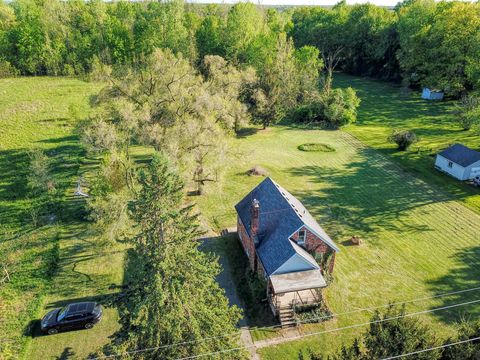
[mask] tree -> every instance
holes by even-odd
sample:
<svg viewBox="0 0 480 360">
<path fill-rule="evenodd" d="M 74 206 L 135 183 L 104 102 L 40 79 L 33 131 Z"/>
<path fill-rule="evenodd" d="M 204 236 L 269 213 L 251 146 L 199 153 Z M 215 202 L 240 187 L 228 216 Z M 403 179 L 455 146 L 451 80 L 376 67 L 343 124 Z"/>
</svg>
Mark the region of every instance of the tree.
<svg viewBox="0 0 480 360">
<path fill-rule="evenodd" d="M 343 68 L 347 71 L 356 74 L 392 78 L 398 71 L 398 66 L 396 54 L 399 46 L 395 28 L 396 18 L 396 14 L 388 9 L 376 6 L 372 4 L 358 4 L 351 7 L 346 21 L 344 26 L 349 30 L 345 35 L 345 52 Z"/>
<path fill-rule="evenodd" d="M 129 70 L 109 77 L 110 85 L 102 90 L 97 100 L 99 107 L 97 114 L 83 130 L 83 138 L 89 147 L 97 151 L 123 151 L 128 161 L 130 145 L 134 142 L 152 146 L 156 150 L 166 152 L 197 185 L 197 193 L 202 193 L 205 182 L 216 181 L 225 148 L 225 138 L 248 119 L 248 112 L 240 100 L 242 96 L 241 91 L 245 85 L 255 81 L 255 77 L 251 70 L 238 71 L 219 57 L 208 58 L 207 79 L 202 77 L 187 60 L 169 50 L 157 49 L 133 70 Z"/>
<path fill-rule="evenodd" d="M 398 147 L 398 150 L 403 151 L 407 150 L 412 144 L 417 142 L 418 140 L 416 135 L 413 131 L 409 130 L 401 130 L 395 129 L 392 133 L 388 138 L 388 141 L 392 143 L 396 143 Z"/>
<path fill-rule="evenodd" d="M 303 46 L 303 47 L 296 49 L 294 54 L 298 76 L 299 89 L 301 98 L 300 101 L 309 93 L 313 93 L 319 89 L 320 72 L 323 70 L 323 61 L 319 58 L 320 54 L 318 49 L 312 46 Z"/>
<path fill-rule="evenodd" d="M 358 338 L 349 346 L 343 346 L 341 350 L 335 354 L 324 358 L 321 354 L 314 354 L 309 358 L 312 360 L 319 360 L 323 359 L 334 360 L 375 360 L 426 349 L 437 346 L 438 342 L 427 327 L 421 323 L 418 319 L 410 317 L 405 317 L 405 308 L 390 306 L 382 314 L 377 310 L 370 320 L 371 322 L 368 330 Z M 440 353 L 439 349 L 415 355 L 415 359 L 424 360 L 434 360 L 439 358 Z"/>
<path fill-rule="evenodd" d="M 228 13 L 223 42 L 226 53 L 227 59 L 240 63 L 245 62 L 247 59 L 245 53 L 250 43 L 254 40 L 256 36 L 262 33 L 265 21 L 263 15 L 253 3 L 247 2 L 240 2 L 231 7 Z"/>
<path fill-rule="evenodd" d="M 177 172 L 171 166 L 164 155 L 156 154 L 146 168 L 140 171 L 138 178 L 140 190 L 132 206 L 132 216 L 139 227 L 139 235 L 132 239 L 137 262 L 135 276 L 127 285 L 123 296 L 119 300 L 125 315 L 122 319 L 122 326 L 108 352 L 120 353 L 132 350 L 156 347 L 156 350 L 135 355 L 135 359 L 176 359 L 180 357 L 196 355 L 237 347 L 238 333 L 235 326 L 240 317 L 239 308 L 228 306 L 228 301 L 224 293 L 215 280 L 220 270 L 217 260 L 210 254 L 199 251 L 197 238 L 199 234 L 197 217 L 191 214 L 192 207 L 183 205 L 183 182 Z M 231 359 L 243 359 L 243 352 L 229 353 Z M 223 336 L 232 333 L 236 336 Z M 209 337 L 209 341 L 201 340 Z"/>
<path fill-rule="evenodd" d="M 468 95 L 461 98 L 461 100 L 457 106 L 457 116 L 456 120 L 463 130 L 470 130 L 473 125 L 480 123 L 480 98 L 474 95 Z"/>
<path fill-rule="evenodd" d="M 253 115 L 253 120 L 262 124 L 264 128 L 273 123 L 275 123 L 284 118 L 287 113 L 296 106 L 300 93 L 300 87 L 295 56 L 295 51 L 292 40 L 288 38 L 285 33 L 281 33 L 278 37 L 275 52 L 270 62 L 266 64 L 264 72 L 260 78 L 260 88 L 255 91 L 252 96 L 253 105 L 252 109 Z"/>
<path fill-rule="evenodd" d="M 140 3 L 142 8 L 141 15 L 135 23 L 134 36 L 138 56 L 149 55 L 159 48 L 163 49 L 167 48 L 176 53 L 181 53 L 187 56 L 190 54 L 189 43 L 189 33 L 184 24 L 185 16 L 184 4 L 182 0 L 172 0 L 172 1 Z"/>
<path fill-rule="evenodd" d="M 212 105 L 217 115 L 220 122 L 227 129 L 233 129 L 237 133 L 241 126 L 246 125 L 250 117 L 246 103 L 253 88 L 257 86 L 258 79 L 255 70 L 250 67 L 240 70 L 219 56 L 206 56 L 203 61 L 203 67 L 207 83 L 207 87 L 212 95 L 212 100 L 218 100 L 218 103 Z"/>
<path fill-rule="evenodd" d="M 357 117 L 357 109 L 360 104 L 360 100 L 356 95 L 356 91 L 349 87 L 345 89 L 335 89 L 328 91 L 324 91 L 311 94 L 308 98 L 293 111 L 292 118 L 293 122 L 314 123 L 319 123 L 332 128 L 337 128 L 355 122 Z"/>
<path fill-rule="evenodd" d="M 479 340 L 475 340 L 455 346 L 447 347 L 443 350 L 440 360 L 475 360 L 480 358 L 480 344 Z M 444 344 L 446 345 L 461 341 L 465 341 L 480 337 L 480 323 L 477 321 L 468 322 L 464 321 L 459 324 L 458 334 L 445 340 Z"/>
<path fill-rule="evenodd" d="M 325 68 L 324 89 L 328 92 L 331 88 L 333 76 L 333 72 L 344 56 L 346 31 L 348 31 L 346 25 L 349 9 L 345 3 L 340 2 L 331 10 L 316 8 L 304 8 L 295 11 L 292 17 L 294 25 L 291 33 L 297 46 L 310 45 L 314 46 L 318 48 L 322 57 Z"/>
<path fill-rule="evenodd" d="M 10 42 L 13 46 L 12 52 L 10 58 L 13 64 L 25 74 L 33 75 L 36 74 L 43 74 L 42 61 L 45 57 L 45 47 L 46 35 L 42 26 L 41 17 L 41 9 L 35 2 L 26 0 L 27 1 L 15 2 L 14 5 L 15 15 L 17 24 L 9 34 L 10 38 Z"/>
<path fill-rule="evenodd" d="M 9 56 L 12 50 L 12 45 L 9 40 L 9 33 L 15 25 L 16 20 L 14 11 L 12 7 L 2 1 L 0 4 L 0 61 L 4 62 L 8 62 L 9 66 L 11 66 L 9 60 L 11 60 L 10 56 Z"/>
<path fill-rule="evenodd" d="M 222 38 L 223 26 L 222 20 L 219 15 L 215 14 L 210 14 L 203 18 L 202 22 L 197 30 L 195 35 L 196 43 L 197 48 L 200 59 L 202 59 L 207 55 L 216 55 L 225 56 L 225 50 L 223 46 Z"/>
</svg>

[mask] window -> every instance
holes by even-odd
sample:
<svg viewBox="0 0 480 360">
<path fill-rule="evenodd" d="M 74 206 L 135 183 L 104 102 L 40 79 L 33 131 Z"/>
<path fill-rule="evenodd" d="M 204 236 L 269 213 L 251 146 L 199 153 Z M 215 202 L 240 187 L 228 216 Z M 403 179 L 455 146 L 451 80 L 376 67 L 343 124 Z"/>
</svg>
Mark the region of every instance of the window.
<svg viewBox="0 0 480 360">
<path fill-rule="evenodd" d="M 448 167 L 451 168 L 453 167 L 453 162 L 449 161 L 448 163 Z"/>
<path fill-rule="evenodd" d="M 306 231 L 304 230 L 300 230 L 298 234 L 299 235 L 298 238 L 298 244 L 303 245 L 305 244 L 306 238 Z"/>
<path fill-rule="evenodd" d="M 57 321 L 61 321 L 64 320 L 65 317 L 67 313 L 68 307 L 66 307 L 62 309 L 59 313 L 57 317 Z"/>
</svg>

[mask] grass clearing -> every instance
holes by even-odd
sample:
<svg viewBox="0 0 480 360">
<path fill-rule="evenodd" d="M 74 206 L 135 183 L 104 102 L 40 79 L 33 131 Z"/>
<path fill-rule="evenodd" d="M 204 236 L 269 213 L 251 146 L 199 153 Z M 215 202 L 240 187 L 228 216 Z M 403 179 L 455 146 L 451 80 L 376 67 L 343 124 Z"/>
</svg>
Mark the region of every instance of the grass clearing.
<svg viewBox="0 0 480 360">
<path fill-rule="evenodd" d="M 407 172 L 380 152 L 366 147 L 350 135 L 341 131 L 303 130 L 284 127 L 275 127 L 232 141 L 235 151 L 223 181 L 209 191 L 206 196 L 197 199 L 204 215 L 219 229 L 235 225 L 236 216 L 233 206 L 262 179 L 245 175 L 246 170 L 257 164 L 268 170 L 272 177 L 302 201 L 342 249 L 336 260 L 335 281 L 326 292 L 329 307 L 335 314 L 383 304 L 388 302 L 427 297 L 437 294 L 477 286 L 480 270 L 476 265 L 480 256 L 480 216 L 460 203 L 461 197 L 428 184 Z M 296 359 L 299 350 L 308 347 L 319 349 L 334 349 L 343 342 L 351 340 L 360 329 L 352 329 L 336 334 L 313 336 L 297 341 L 259 350 L 264 359 Z M 480 306 L 471 305 L 423 317 L 427 323 L 437 328 L 440 336 L 449 335 L 451 323 L 463 314 L 480 315 Z M 302 333 L 315 332 L 368 321 L 372 313 L 361 312 L 340 317 L 326 323 L 302 326 Z M 476 299 L 478 292 L 464 294 L 409 304 L 407 311 L 419 310 Z M 335 152 L 327 153 L 298 151 L 297 146 L 307 142 L 321 142 L 336 148 Z M 354 234 L 360 236 L 364 244 L 358 247 L 350 246 L 349 238 Z M 252 335 L 259 340 L 262 336 L 257 330 Z"/>
<path fill-rule="evenodd" d="M 111 283 L 121 283 L 123 254 L 120 247 L 100 248 L 88 232 L 81 201 L 72 197 L 79 174 L 83 174 L 96 163 L 84 163 L 84 153 L 74 132 L 75 120 L 71 118 L 70 107 L 75 108 L 78 114 L 85 115 L 89 110 L 89 98 L 100 90 L 101 85 L 65 78 L 27 77 L 0 80 L 0 117 L 2 125 L 0 133 L 0 253 L 11 260 L 11 282 L 0 286 L 0 309 L 2 316 L 0 324 L 0 358 L 55 359 L 70 356 L 83 357 L 105 343 L 117 325 L 116 311 L 108 308 L 104 320 L 91 331 L 70 332 L 51 336 L 39 336 L 36 331 L 32 340 L 30 329 L 36 329 L 37 319 L 52 307 L 59 306 L 66 302 L 106 294 Z M 31 202 L 27 197 L 26 177 L 28 170 L 28 151 L 39 147 L 51 158 L 53 176 L 62 194 L 59 207 L 54 213 L 56 220 L 51 224 L 36 228 L 32 228 L 29 212 Z M 58 264 L 56 270 L 52 275 L 52 261 Z"/>
<path fill-rule="evenodd" d="M 418 92 L 407 93 L 398 85 L 387 82 L 356 77 L 344 74 L 335 74 L 335 85 L 342 87 L 352 86 L 362 101 L 359 109 L 357 122 L 345 128 L 345 130 L 367 145 L 378 150 L 410 172 L 431 184 L 442 188 L 454 194 L 457 199 L 480 214 L 480 192 L 472 186 L 461 182 L 443 173 L 433 170 L 435 157 L 438 152 L 451 145 L 458 142 L 480 151 L 480 134 L 474 129 L 465 132 L 455 121 L 455 101 L 444 101 L 440 102 L 423 100 Z M 387 138 L 391 133 L 393 129 L 412 129 L 419 138 L 419 142 L 412 145 L 407 152 L 396 151 L 396 145 L 388 142 Z"/>
</svg>

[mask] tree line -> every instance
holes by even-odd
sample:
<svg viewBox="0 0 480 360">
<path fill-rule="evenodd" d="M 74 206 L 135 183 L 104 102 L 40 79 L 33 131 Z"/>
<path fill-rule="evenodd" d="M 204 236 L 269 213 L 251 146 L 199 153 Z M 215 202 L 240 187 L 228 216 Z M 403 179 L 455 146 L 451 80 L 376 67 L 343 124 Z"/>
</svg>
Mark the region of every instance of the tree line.
<svg viewBox="0 0 480 360">
<path fill-rule="evenodd" d="M 289 31 L 296 45 L 314 45 L 319 49 L 327 66 L 355 74 L 382 78 L 392 80 L 403 81 L 406 86 L 417 87 L 426 87 L 445 91 L 447 95 L 457 96 L 472 90 L 479 90 L 480 84 L 480 4 L 475 2 L 420 0 L 406 0 L 401 2 L 392 10 L 370 4 L 348 6 L 344 0 L 331 9 L 324 9 L 317 7 L 299 8 L 293 12 L 291 20 L 293 24 Z"/>
<path fill-rule="evenodd" d="M 47 75 L 81 75 L 91 72 L 99 63 L 111 65 L 130 64 L 153 52 L 155 48 L 168 48 L 198 64 L 205 55 L 218 55 L 237 64 L 251 65 L 261 74 L 268 76 L 270 64 L 282 45 L 278 45 L 280 32 L 292 38 L 297 50 L 306 45 L 314 46 L 319 50 L 326 71 L 341 69 L 350 73 L 403 81 L 407 86 L 424 86 L 443 90 L 454 96 L 479 87 L 480 77 L 480 7 L 478 3 L 425 0 L 404 0 L 392 10 L 370 4 L 348 5 L 343 1 L 330 9 L 315 7 L 300 7 L 283 11 L 261 9 L 251 4 L 238 4 L 232 7 L 185 4 L 180 0 L 161 2 L 123 2 L 107 3 L 102 1 L 16 0 L 9 3 L 0 3 L 0 74 Z"/>
</svg>

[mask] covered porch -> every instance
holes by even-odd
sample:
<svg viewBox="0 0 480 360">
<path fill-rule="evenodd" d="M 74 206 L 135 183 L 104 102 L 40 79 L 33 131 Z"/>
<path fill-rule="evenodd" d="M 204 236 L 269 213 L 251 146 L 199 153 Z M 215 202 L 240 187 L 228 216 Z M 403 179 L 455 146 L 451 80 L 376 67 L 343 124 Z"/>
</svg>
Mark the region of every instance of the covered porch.
<svg viewBox="0 0 480 360">
<path fill-rule="evenodd" d="M 282 309 L 292 309 L 296 307 L 319 304 L 321 302 L 320 289 L 328 286 L 319 269 L 305 271 L 295 272 L 270 276 L 270 285 L 268 289 L 268 297 L 270 306 L 274 314 L 278 315 Z"/>
</svg>

